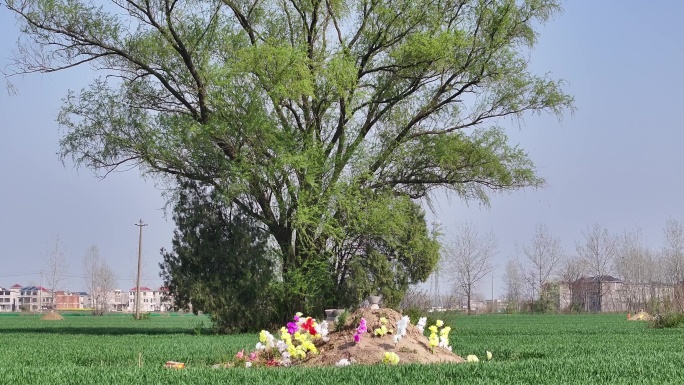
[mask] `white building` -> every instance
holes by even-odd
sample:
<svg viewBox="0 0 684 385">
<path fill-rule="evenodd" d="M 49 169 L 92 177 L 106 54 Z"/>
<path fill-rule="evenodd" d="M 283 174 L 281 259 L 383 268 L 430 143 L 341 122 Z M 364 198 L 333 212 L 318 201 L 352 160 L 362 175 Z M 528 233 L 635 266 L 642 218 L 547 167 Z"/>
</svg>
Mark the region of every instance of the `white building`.
<svg viewBox="0 0 684 385">
<path fill-rule="evenodd" d="M 23 308 L 30 311 L 40 311 L 50 309 L 53 305 L 51 292 L 42 286 L 29 286 L 27 287 L 23 287 L 19 289 L 18 304 L 19 311 Z"/>
<path fill-rule="evenodd" d="M 5 312 L 19 311 L 19 296 L 21 285 L 15 283 L 10 289 L 0 288 L 0 311 Z"/>
</svg>

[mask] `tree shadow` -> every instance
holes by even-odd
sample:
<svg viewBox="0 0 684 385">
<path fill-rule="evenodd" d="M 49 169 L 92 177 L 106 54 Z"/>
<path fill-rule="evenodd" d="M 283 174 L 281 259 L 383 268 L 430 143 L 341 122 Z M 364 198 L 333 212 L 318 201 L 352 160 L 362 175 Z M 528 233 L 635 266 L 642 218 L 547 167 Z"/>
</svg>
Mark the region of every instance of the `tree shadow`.
<svg viewBox="0 0 684 385">
<path fill-rule="evenodd" d="M 179 335 L 177 334 L 192 335 L 196 334 L 192 329 L 184 328 L 152 327 L 144 327 L 139 328 L 133 327 L 74 327 L 70 326 L 58 327 L 49 326 L 51 327 L 41 327 L 25 328 L 21 327 L 11 328 L 6 328 L 0 327 L 0 335 L 5 334 L 23 334 L 27 333 L 38 334 L 52 334 L 75 335 L 89 335 L 112 336 L 137 335 Z"/>
</svg>

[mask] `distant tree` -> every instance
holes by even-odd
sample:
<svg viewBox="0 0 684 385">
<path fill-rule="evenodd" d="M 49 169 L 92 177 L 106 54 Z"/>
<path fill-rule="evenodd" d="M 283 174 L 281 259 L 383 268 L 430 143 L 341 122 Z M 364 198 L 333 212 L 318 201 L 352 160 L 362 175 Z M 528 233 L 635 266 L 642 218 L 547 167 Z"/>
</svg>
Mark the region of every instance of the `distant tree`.
<svg viewBox="0 0 684 385">
<path fill-rule="evenodd" d="M 664 244 L 662 249 L 662 253 L 667 271 L 666 278 L 669 283 L 674 284 L 680 284 L 684 282 L 684 225 L 680 222 L 671 217 L 667 219 L 664 231 Z"/>
<path fill-rule="evenodd" d="M 625 231 L 623 235 L 619 238 L 619 254 L 615 261 L 615 267 L 616 271 L 622 280 L 627 283 L 626 299 L 629 311 L 635 311 L 646 307 L 647 298 L 650 298 L 650 284 L 657 275 L 657 261 L 653 252 L 646 244 L 641 229 L 637 227 L 629 231 Z"/>
<path fill-rule="evenodd" d="M 610 235 L 607 229 L 597 223 L 582 232 L 583 241 L 577 243 L 576 250 L 589 272 L 593 275 L 593 282 L 596 286 L 598 305 L 599 311 L 603 309 L 603 305 L 604 289 L 603 284 L 607 275 L 610 273 L 617 255 L 617 247 L 615 238 Z"/>
<path fill-rule="evenodd" d="M 472 224 L 465 223 L 459 226 L 454 233 L 454 238 L 445 248 L 443 261 L 444 271 L 457 290 L 464 295 L 468 312 L 470 314 L 472 298 L 481 280 L 495 269 L 493 258 L 498 254 L 496 237 L 492 231 L 480 235 Z"/>
<path fill-rule="evenodd" d="M 221 332 L 250 331 L 270 326 L 282 317 L 280 304 L 270 296 L 270 291 L 276 289 L 277 284 L 273 280 L 274 267 L 267 245 L 267 234 L 250 218 L 223 203 L 220 195 L 214 190 L 203 189 L 190 182 L 184 182 L 172 215 L 177 227 L 172 242 L 172 251 L 162 250 L 161 277 L 178 307 L 191 309 L 196 313 L 200 311 L 210 314 L 216 330 Z"/>
<path fill-rule="evenodd" d="M 382 201 L 387 214 L 406 201 L 425 199 L 440 189 L 465 199 L 488 203 L 490 194 L 544 184 L 526 152 L 508 140 L 503 127 L 539 112 L 559 116 L 572 107 L 573 99 L 562 91 L 562 82 L 531 72 L 527 53 L 536 43 L 540 26 L 561 9 L 557 0 L 278 1 L 274 0 L 176 1 L 0 0 L 17 18 L 22 33 L 11 73 L 54 72 L 88 64 L 99 76 L 86 89 L 68 94 L 58 120 L 67 134 L 61 139 L 61 156 L 105 175 L 115 169 L 136 164 L 149 177 L 167 178 L 179 176 L 218 190 L 229 208 L 257 223 L 277 244 L 289 315 L 296 311 L 320 311 L 323 306 L 334 305 L 349 283 L 371 265 L 386 273 L 398 258 L 412 258 L 386 253 L 385 247 L 398 240 L 392 226 L 386 223 L 371 236 L 357 243 L 358 232 L 347 232 L 363 220 L 372 220 L 361 209 Z M 347 251 L 372 244 L 372 252 L 350 265 L 339 262 Z M 401 225 L 405 240 L 421 217 L 414 214 Z M 378 274 L 375 283 L 404 286 L 404 282 L 384 282 Z M 312 303 L 312 292 L 330 303 Z"/>
<path fill-rule="evenodd" d="M 578 311 L 583 310 L 583 294 L 585 289 L 583 282 L 579 279 L 585 277 L 589 272 L 586 261 L 580 257 L 574 256 L 567 256 L 561 264 L 559 275 L 562 282 L 566 284 L 569 290 L 568 294 L 570 302 L 569 309 L 560 309 L 565 310 Z"/>
<path fill-rule="evenodd" d="M 522 262 L 524 266 L 522 270 L 525 278 L 535 299 L 540 300 L 544 286 L 557 271 L 557 269 L 562 261 L 564 253 L 559 239 L 551 235 L 546 225 L 537 225 L 535 228 L 535 233 L 530 243 L 522 245 L 519 250 L 525 258 Z"/>
<path fill-rule="evenodd" d="M 519 311 L 523 300 L 524 279 L 520 270 L 519 263 L 509 258 L 505 266 L 504 278 L 505 292 L 505 297 L 508 304 L 508 311 Z"/>
<path fill-rule="evenodd" d="M 53 244 L 46 257 L 45 271 L 46 283 L 51 296 L 51 308 L 56 309 L 56 301 L 55 290 L 62 289 L 65 284 L 69 267 L 67 253 L 60 236 L 56 235 L 53 239 Z M 39 309 L 44 305 L 41 303 Z"/>
<path fill-rule="evenodd" d="M 85 275 L 85 287 L 89 294 L 93 310 L 93 314 L 98 315 L 102 315 L 107 312 L 116 284 L 116 277 L 114 272 L 104 259 L 101 258 L 97 245 L 92 245 L 86 251 L 83 260 L 83 264 Z"/>
</svg>

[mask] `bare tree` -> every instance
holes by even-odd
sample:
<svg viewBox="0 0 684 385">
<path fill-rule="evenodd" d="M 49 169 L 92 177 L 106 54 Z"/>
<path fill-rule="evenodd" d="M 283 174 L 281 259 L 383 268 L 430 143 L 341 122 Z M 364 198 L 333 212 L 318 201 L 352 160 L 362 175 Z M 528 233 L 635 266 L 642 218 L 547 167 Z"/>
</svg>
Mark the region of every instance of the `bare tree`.
<svg viewBox="0 0 684 385">
<path fill-rule="evenodd" d="M 583 304 L 586 301 L 583 301 L 584 294 L 583 292 L 584 286 L 580 279 L 582 277 L 587 274 L 588 270 L 586 262 L 581 258 L 576 256 L 566 257 L 561 267 L 559 274 L 562 282 L 566 284 L 568 288 L 569 303 L 567 304 L 570 309 Z"/>
<path fill-rule="evenodd" d="M 514 260 L 509 259 L 505 266 L 504 280 L 506 300 L 510 309 L 516 310 L 520 310 L 520 305 L 523 299 L 523 289 L 524 283 L 522 273 L 520 269 L 519 263 Z"/>
<path fill-rule="evenodd" d="M 598 311 L 604 310 L 603 298 L 605 294 L 603 284 L 613 265 L 617 254 L 617 247 L 615 238 L 611 236 L 606 228 L 596 223 L 592 226 L 587 228 L 582 234 L 584 241 L 576 244 L 576 249 L 579 256 L 585 264 L 588 270 L 593 276 L 592 283 L 596 286 L 595 291 L 597 294 L 597 303 Z"/>
<path fill-rule="evenodd" d="M 526 262 L 522 269 L 526 281 L 534 298 L 540 299 L 544 286 L 555 273 L 563 258 L 564 253 L 559 239 L 550 234 L 547 226 L 539 224 L 535 228 L 535 233 L 530 243 L 522 246 L 518 249 L 526 258 Z"/>
<path fill-rule="evenodd" d="M 53 240 L 54 245 L 50 250 L 47 255 L 45 269 L 46 284 L 51 295 L 51 307 L 53 310 L 56 306 L 56 301 L 55 290 L 66 284 L 66 276 L 68 272 L 68 261 L 66 251 L 59 235 L 56 235 Z M 39 307 L 42 308 L 42 302 Z"/>
<path fill-rule="evenodd" d="M 662 254 L 667 270 L 666 279 L 668 283 L 675 284 L 681 283 L 684 279 L 684 225 L 671 217 L 667 219 L 664 231 L 664 244 L 662 250 Z"/>
<path fill-rule="evenodd" d="M 417 309 L 423 311 L 429 310 L 432 305 L 432 299 L 428 293 L 422 290 L 417 287 L 410 287 L 406 292 L 399 306 L 403 310 Z"/>
<path fill-rule="evenodd" d="M 446 254 L 443 262 L 444 270 L 448 275 L 450 280 L 454 285 L 456 289 L 464 295 L 466 300 L 468 313 L 471 313 L 471 302 L 476 286 L 484 277 L 492 272 L 495 268 L 492 259 L 497 253 L 497 244 L 495 236 L 491 231 L 480 236 L 471 224 L 463 224 L 457 229 L 455 238 L 452 242 L 446 249 Z"/>
<path fill-rule="evenodd" d="M 94 314 L 100 315 L 104 314 L 107 310 L 116 282 L 115 274 L 111 268 L 100 256 L 98 246 L 92 245 L 87 249 L 83 260 L 85 275 L 85 281 L 86 289 L 90 295 Z"/>
<path fill-rule="evenodd" d="M 656 261 L 654 254 L 646 245 L 640 228 L 638 227 L 630 231 L 626 231 L 620 239 L 619 251 L 619 255 L 615 262 L 615 267 L 616 271 L 624 283 L 625 289 L 625 294 L 628 310 L 635 311 L 646 306 L 647 299 L 650 297 L 650 285 L 655 277 Z"/>
</svg>

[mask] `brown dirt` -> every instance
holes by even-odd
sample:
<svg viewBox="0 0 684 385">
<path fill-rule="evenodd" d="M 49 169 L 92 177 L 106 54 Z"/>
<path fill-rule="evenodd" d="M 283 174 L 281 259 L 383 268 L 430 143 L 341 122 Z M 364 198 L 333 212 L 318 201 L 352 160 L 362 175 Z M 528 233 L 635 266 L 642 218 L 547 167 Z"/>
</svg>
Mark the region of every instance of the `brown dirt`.
<svg viewBox="0 0 684 385">
<path fill-rule="evenodd" d="M 427 337 L 420 333 L 414 324 L 410 324 L 407 328 L 407 333 L 398 344 L 395 344 L 393 334 L 377 337 L 373 335 L 373 329 L 380 327 L 380 318 L 385 317 L 389 321 L 387 327 L 391 329 L 396 327 L 396 323 L 403 315 L 391 309 L 374 309 L 362 308 L 351 314 L 347 319 L 345 325 L 340 325 L 329 333 L 329 340 L 318 347 L 320 354 L 313 356 L 301 364 L 305 366 L 332 366 L 342 359 L 347 358 L 354 364 L 373 364 L 382 363 L 384 352 L 395 352 L 400 358 L 400 364 L 407 363 L 459 363 L 464 362 L 463 358 L 443 348 L 436 348 L 432 354 Z M 362 337 L 358 344 L 354 343 L 353 335 L 362 317 L 366 319 L 368 330 Z"/>
<path fill-rule="evenodd" d="M 629 317 L 629 320 L 634 321 L 650 321 L 654 319 L 655 318 L 646 312 L 642 311 L 639 312 L 634 314 Z"/>
<path fill-rule="evenodd" d="M 46 320 L 50 321 L 59 320 L 64 320 L 64 318 L 62 316 L 55 312 L 48 312 L 50 313 L 45 313 L 41 318 L 41 320 Z"/>
</svg>

